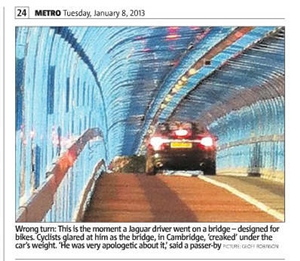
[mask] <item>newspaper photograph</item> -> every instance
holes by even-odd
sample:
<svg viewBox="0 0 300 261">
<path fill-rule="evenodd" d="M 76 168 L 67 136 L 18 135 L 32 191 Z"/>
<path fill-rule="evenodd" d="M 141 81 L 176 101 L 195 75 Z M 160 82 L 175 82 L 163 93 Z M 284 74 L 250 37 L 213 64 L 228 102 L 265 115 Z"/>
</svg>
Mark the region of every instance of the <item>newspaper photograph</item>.
<svg viewBox="0 0 300 261">
<path fill-rule="evenodd" d="M 92 6 L 69 2 L 43 5 L 16 3 L 3 6 L 1 12 L 1 85 L 1 114 L 2 154 L 1 237 L 2 260 L 257 260 L 298 260 L 297 244 L 299 212 L 294 205 L 299 193 L 293 147 L 296 140 L 293 118 L 297 103 L 293 88 L 297 80 L 291 63 L 295 58 L 297 40 L 293 38 L 294 16 L 287 16 L 291 6 L 282 6 L 278 0 L 272 5 L 255 1 L 245 8 L 237 1 L 206 3 L 191 1 L 184 3 L 144 3 L 136 1 L 113 1 Z"/>
</svg>

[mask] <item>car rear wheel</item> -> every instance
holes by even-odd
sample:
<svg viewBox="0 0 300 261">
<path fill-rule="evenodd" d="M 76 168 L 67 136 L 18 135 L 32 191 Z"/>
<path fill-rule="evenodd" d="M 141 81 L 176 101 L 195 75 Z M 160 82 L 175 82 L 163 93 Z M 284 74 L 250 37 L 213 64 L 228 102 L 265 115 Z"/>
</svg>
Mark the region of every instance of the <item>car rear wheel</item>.
<svg viewBox="0 0 300 261">
<path fill-rule="evenodd" d="M 211 161 L 213 162 L 207 162 L 205 166 L 202 170 L 203 170 L 204 175 L 215 175 L 216 173 L 216 166 L 215 161 Z"/>
<path fill-rule="evenodd" d="M 148 156 L 146 160 L 146 166 L 145 170 L 147 175 L 155 175 L 157 171 L 157 170 L 154 165 L 151 157 Z"/>
</svg>

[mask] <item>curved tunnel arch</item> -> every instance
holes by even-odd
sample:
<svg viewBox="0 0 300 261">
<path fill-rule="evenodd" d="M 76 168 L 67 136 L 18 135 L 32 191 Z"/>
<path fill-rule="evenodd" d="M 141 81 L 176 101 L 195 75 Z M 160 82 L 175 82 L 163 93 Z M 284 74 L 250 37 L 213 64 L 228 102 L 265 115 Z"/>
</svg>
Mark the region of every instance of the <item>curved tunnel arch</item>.
<svg viewBox="0 0 300 261">
<path fill-rule="evenodd" d="M 237 167 L 241 167 L 240 173 L 259 173 L 269 177 L 276 172 L 283 172 L 284 166 L 284 63 L 284 52 L 277 52 L 284 49 L 284 43 L 282 39 L 282 31 L 280 30 L 273 35 L 256 44 L 233 59 L 228 61 L 209 77 L 199 84 L 199 88 L 195 88 L 182 99 L 176 110 L 172 111 L 171 118 L 183 120 L 187 114 L 193 120 L 205 123 L 219 138 L 218 165 L 220 172 L 238 171 Z M 262 50 L 262 45 L 267 46 L 269 51 L 264 56 L 256 54 Z M 240 82 L 244 79 L 245 84 Z M 215 96 L 214 100 L 209 98 Z M 247 73 L 251 78 L 247 77 Z M 251 149 L 254 145 L 255 149 Z"/>
<path fill-rule="evenodd" d="M 284 163 L 284 28 L 278 27 L 171 27 L 17 27 L 16 32 L 16 163 L 17 183 L 24 179 L 26 182 L 20 186 L 18 197 L 26 196 L 45 178 L 44 174 L 55 158 L 77 137 L 89 128 L 98 127 L 102 130 L 104 139 L 99 144 L 89 164 L 93 165 L 96 159 L 102 157 L 109 163 L 115 156 L 136 154 L 143 151 L 143 143 L 149 129 L 156 122 L 174 118 L 200 121 L 219 137 L 219 146 L 217 166 L 219 172 L 225 171 L 258 172 L 283 179 Z M 39 182 L 33 182 L 31 177 L 32 153 L 33 147 L 39 154 Z"/>
</svg>

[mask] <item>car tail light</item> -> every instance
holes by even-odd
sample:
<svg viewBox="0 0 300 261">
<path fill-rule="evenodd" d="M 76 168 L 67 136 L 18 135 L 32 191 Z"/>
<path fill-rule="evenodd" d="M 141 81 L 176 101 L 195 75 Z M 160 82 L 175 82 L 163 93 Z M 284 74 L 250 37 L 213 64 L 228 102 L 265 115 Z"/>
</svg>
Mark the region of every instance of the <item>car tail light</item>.
<svg viewBox="0 0 300 261">
<path fill-rule="evenodd" d="M 159 137 L 153 137 L 150 139 L 150 143 L 154 150 L 159 150 L 165 141 L 163 138 Z"/>
<path fill-rule="evenodd" d="M 200 141 L 201 144 L 207 147 L 213 146 L 214 142 L 212 138 L 213 137 L 203 137 Z"/>
</svg>

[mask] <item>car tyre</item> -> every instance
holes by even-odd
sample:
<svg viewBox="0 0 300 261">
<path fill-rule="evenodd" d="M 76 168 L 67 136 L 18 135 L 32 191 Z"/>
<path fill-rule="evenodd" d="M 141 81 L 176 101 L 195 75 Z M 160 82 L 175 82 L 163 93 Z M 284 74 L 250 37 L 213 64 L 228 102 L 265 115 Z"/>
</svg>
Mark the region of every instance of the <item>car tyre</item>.
<svg viewBox="0 0 300 261">
<path fill-rule="evenodd" d="M 146 162 L 146 166 L 145 170 L 147 175 L 155 175 L 157 171 L 156 168 L 155 168 L 153 163 L 151 157 L 148 156 Z"/>
<path fill-rule="evenodd" d="M 209 162 L 205 165 L 207 166 L 203 169 L 203 174 L 206 175 L 216 175 L 216 166 L 215 161 L 211 161 L 213 162 Z"/>
</svg>

